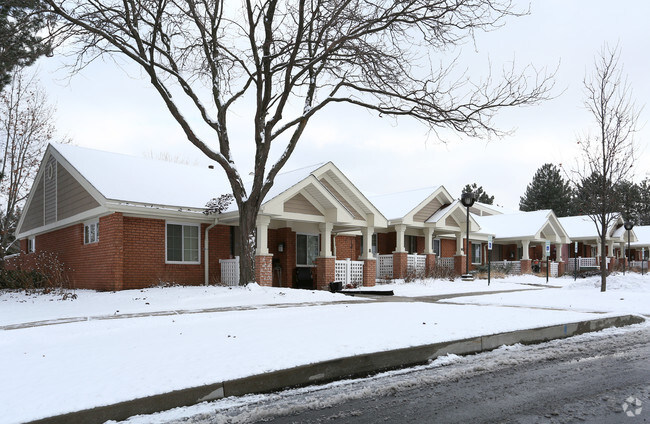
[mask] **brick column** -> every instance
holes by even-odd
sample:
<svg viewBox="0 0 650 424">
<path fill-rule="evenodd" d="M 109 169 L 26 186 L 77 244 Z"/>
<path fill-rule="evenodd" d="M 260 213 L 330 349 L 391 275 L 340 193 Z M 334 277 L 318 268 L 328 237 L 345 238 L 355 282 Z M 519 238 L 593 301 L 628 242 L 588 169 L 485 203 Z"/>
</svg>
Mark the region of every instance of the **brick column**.
<svg viewBox="0 0 650 424">
<path fill-rule="evenodd" d="M 560 277 L 564 275 L 565 274 L 566 266 L 565 262 L 561 261 L 559 262 L 558 263 L 558 277 Z"/>
<path fill-rule="evenodd" d="M 607 266 L 608 267 L 608 271 L 611 272 L 615 269 L 614 268 L 616 262 L 616 258 L 614 257 L 609 257 L 609 262 Z"/>
<path fill-rule="evenodd" d="M 455 255 L 454 258 L 454 271 L 457 276 L 459 276 L 465 274 L 466 268 L 466 263 L 467 257 L 464 255 Z"/>
<path fill-rule="evenodd" d="M 329 283 L 335 280 L 335 257 L 317 257 L 316 260 L 317 271 L 316 280 L 317 289 L 329 290 Z"/>
<path fill-rule="evenodd" d="M 429 276 L 433 273 L 435 266 L 436 261 L 436 257 L 435 254 L 428 254 L 426 255 L 425 264 L 425 276 Z"/>
<path fill-rule="evenodd" d="M 532 272 L 532 261 L 529 259 L 521 259 L 520 262 L 521 270 L 521 274 L 531 274 Z"/>
<path fill-rule="evenodd" d="M 408 253 L 404 252 L 393 252 L 392 257 L 393 255 L 393 279 L 402 279 L 406 277 L 407 271 L 407 260 Z"/>
<path fill-rule="evenodd" d="M 623 257 L 624 258 L 619 258 L 619 263 L 620 267 L 624 267 L 624 265 L 627 269 L 628 265 L 627 258 Z"/>
<path fill-rule="evenodd" d="M 117 212 L 105 217 L 100 218 L 100 244 L 104 247 L 103 251 L 104 260 L 106 261 L 112 275 L 108 275 L 107 285 L 113 286 L 111 290 L 118 291 L 124 289 L 124 219 L 122 213 Z"/>
<path fill-rule="evenodd" d="M 363 287 L 371 287 L 375 286 L 376 280 L 376 259 L 364 259 L 363 274 Z"/>
<path fill-rule="evenodd" d="M 273 283 L 272 274 L 272 259 L 273 255 L 256 255 L 255 260 L 255 281 L 261 286 L 272 287 Z"/>
</svg>

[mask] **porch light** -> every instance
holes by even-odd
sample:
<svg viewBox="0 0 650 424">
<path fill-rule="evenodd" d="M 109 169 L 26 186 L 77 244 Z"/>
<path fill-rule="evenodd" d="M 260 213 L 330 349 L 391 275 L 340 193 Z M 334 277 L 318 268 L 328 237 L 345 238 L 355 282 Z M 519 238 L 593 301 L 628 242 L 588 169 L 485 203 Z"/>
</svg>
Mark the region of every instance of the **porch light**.
<svg viewBox="0 0 650 424">
<path fill-rule="evenodd" d="M 465 250 L 466 260 L 466 273 L 462 277 L 463 280 L 472 279 L 470 272 L 469 274 L 470 249 L 469 245 L 470 241 L 470 237 L 469 224 L 470 213 L 469 208 L 474 205 L 475 200 L 475 196 L 473 192 L 463 193 L 461 196 L 461 201 L 462 205 L 466 207 L 467 211 L 467 229 L 466 233 L 467 241 Z"/>
<path fill-rule="evenodd" d="M 634 223 L 630 220 L 629 219 L 624 222 L 624 227 L 627 231 L 628 239 L 628 247 L 626 255 L 626 260 L 624 264 L 624 276 L 625 274 L 626 264 L 630 254 L 630 232 L 634 226 Z"/>
</svg>

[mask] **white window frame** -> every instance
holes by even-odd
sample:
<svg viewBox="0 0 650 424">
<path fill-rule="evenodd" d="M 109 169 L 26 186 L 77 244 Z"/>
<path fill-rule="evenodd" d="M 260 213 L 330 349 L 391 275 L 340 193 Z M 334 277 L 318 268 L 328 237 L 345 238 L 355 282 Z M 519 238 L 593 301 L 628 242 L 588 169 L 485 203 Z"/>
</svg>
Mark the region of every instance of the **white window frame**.
<svg viewBox="0 0 650 424">
<path fill-rule="evenodd" d="M 200 224 L 193 223 L 183 222 L 166 221 L 165 226 L 165 263 L 168 264 L 195 265 L 201 264 L 201 228 Z M 174 261 L 168 260 L 168 251 L 167 247 L 168 241 L 168 225 L 176 225 L 182 227 L 181 248 L 181 254 L 184 259 L 185 247 L 184 227 L 197 227 L 197 251 L 198 252 L 197 256 L 198 260 L 196 261 L 187 261 L 183 259 L 180 261 Z"/>
<path fill-rule="evenodd" d="M 83 237 L 85 245 L 97 243 L 99 242 L 99 219 L 91 221 L 88 221 L 84 223 Z"/>
<path fill-rule="evenodd" d="M 307 236 L 306 248 L 309 249 L 309 237 L 315 237 L 318 241 L 318 248 L 319 252 L 316 256 L 317 258 L 320 253 L 320 238 L 319 234 L 301 233 L 296 233 L 296 259 L 295 259 L 297 267 L 313 267 L 317 266 L 313 263 L 309 264 L 302 264 L 298 263 L 298 236 Z M 306 256 L 307 260 L 309 256 L 309 252 L 307 249 Z"/>
<path fill-rule="evenodd" d="M 27 242 L 27 253 L 34 253 L 35 251 L 35 236 L 30 236 L 32 237 L 28 237 Z"/>
<path fill-rule="evenodd" d="M 474 265 L 478 265 L 482 264 L 482 243 L 478 242 L 478 243 L 470 241 L 471 247 L 471 251 L 472 259 L 471 257 L 472 262 L 470 262 Z M 475 262 L 475 250 L 474 252 L 475 246 L 478 248 L 478 262 Z"/>
</svg>

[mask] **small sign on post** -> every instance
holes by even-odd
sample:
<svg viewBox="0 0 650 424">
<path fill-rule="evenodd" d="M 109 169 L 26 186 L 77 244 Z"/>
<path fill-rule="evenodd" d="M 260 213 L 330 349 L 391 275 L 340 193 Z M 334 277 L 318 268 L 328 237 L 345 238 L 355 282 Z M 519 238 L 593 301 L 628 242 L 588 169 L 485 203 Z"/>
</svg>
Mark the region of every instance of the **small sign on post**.
<svg viewBox="0 0 650 424">
<path fill-rule="evenodd" d="M 490 256 L 492 255 L 488 254 L 487 262 L 488 264 L 488 287 L 490 284 L 491 269 Z M 492 235 L 488 235 L 488 251 L 490 251 L 492 250 L 493 242 L 493 237 Z"/>
<path fill-rule="evenodd" d="M 546 266 L 546 283 L 548 283 L 549 277 L 549 266 L 550 246 L 550 241 L 546 239 L 545 246 Z"/>
</svg>

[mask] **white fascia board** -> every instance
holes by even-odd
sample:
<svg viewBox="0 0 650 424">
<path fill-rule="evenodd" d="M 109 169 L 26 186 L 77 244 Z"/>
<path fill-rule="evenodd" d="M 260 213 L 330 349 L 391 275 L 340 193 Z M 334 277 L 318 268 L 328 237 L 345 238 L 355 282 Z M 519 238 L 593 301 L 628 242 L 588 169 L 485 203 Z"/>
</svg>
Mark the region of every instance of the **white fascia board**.
<svg viewBox="0 0 650 424">
<path fill-rule="evenodd" d="M 16 234 L 16 239 L 20 239 L 39 234 L 50 232 L 54 230 L 70 226 L 77 223 L 81 223 L 87 220 L 111 214 L 114 212 L 103 206 L 100 206 L 86 211 L 65 219 L 61 220 L 20 233 Z"/>
</svg>

